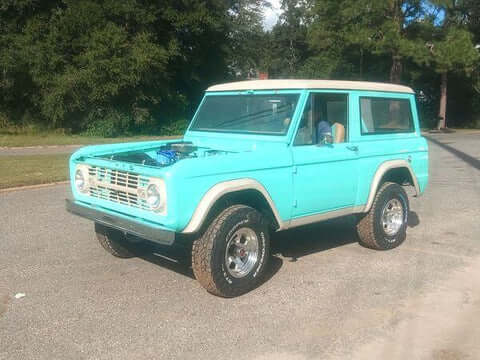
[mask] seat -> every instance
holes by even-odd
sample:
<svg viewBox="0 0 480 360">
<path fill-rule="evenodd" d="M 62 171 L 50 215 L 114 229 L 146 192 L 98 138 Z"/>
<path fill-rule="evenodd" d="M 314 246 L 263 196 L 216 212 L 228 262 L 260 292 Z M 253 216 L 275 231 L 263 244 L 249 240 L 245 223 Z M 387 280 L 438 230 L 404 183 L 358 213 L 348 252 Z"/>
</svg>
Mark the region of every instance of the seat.
<svg viewBox="0 0 480 360">
<path fill-rule="evenodd" d="M 335 122 L 332 126 L 333 143 L 343 143 L 345 140 L 345 128 L 342 124 Z"/>
</svg>

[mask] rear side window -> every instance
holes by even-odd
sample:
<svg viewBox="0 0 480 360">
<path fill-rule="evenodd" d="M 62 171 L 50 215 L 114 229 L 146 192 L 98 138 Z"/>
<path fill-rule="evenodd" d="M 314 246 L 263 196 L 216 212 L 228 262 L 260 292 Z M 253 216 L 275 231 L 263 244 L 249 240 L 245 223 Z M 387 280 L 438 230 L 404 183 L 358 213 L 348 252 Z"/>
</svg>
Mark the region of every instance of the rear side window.
<svg viewBox="0 0 480 360">
<path fill-rule="evenodd" d="M 380 98 L 372 97 L 360 97 L 361 131 L 362 135 L 396 133 L 413 132 L 414 130 L 412 115 L 410 107 L 410 101 L 406 99 Z"/>
</svg>

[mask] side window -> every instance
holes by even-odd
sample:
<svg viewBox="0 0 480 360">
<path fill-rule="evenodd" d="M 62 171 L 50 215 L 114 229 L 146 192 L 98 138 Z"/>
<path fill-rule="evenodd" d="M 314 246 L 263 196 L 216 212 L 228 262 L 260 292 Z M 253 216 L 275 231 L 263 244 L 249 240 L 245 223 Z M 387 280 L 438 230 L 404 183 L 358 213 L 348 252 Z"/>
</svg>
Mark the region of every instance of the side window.
<svg viewBox="0 0 480 360">
<path fill-rule="evenodd" d="M 410 101 L 407 99 L 394 99 L 386 98 L 362 97 L 360 100 L 361 126 L 361 131 L 362 135 L 375 134 L 390 133 L 413 132 L 414 130 L 410 105 Z"/>
<path fill-rule="evenodd" d="M 311 93 L 305 106 L 296 136 L 293 144 L 297 146 L 304 145 L 311 145 L 325 142 L 326 135 L 332 136 L 334 143 L 339 143 L 346 142 L 348 138 L 347 134 L 348 128 L 348 98 L 347 94 L 327 93 Z"/>
</svg>

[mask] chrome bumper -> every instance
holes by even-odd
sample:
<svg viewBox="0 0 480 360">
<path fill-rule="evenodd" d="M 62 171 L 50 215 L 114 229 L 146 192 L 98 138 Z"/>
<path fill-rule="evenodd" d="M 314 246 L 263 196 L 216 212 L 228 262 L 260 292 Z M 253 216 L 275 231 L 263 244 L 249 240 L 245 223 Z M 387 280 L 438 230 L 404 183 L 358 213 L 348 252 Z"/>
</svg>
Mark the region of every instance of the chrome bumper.
<svg viewBox="0 0 480 360">
<path fill-rule="evenodd" d="M 158 229 L 132 220 L 126 219 L 122 217 L 109 214 L 96 209 L 81 205 L 69 199 L 66 199 L 66 210 L 71 213 L 90 220 L 135 236 L 163 245 L 172 245 L 175 240 L 175 232 L 162 229 Z"/>
</svg>

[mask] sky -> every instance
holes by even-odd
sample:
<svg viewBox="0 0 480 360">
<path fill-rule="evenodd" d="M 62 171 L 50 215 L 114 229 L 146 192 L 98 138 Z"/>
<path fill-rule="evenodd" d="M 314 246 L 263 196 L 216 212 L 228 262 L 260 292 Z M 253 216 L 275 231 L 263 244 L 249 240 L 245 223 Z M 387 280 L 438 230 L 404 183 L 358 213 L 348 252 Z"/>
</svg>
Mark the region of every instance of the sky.
<svg viewBox="0 0 480 360">
<path fill-rule="evenodd" d="M 280 5 L 281 0 L 270 0 L 272 6 L 271 10 L 270 8 L 265 8 L 264 13 L 264 23 L 263 25 L 266 30 L 270 30 L 275 24 L 276 23 L 281 12 Z"/>
</svg>

